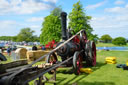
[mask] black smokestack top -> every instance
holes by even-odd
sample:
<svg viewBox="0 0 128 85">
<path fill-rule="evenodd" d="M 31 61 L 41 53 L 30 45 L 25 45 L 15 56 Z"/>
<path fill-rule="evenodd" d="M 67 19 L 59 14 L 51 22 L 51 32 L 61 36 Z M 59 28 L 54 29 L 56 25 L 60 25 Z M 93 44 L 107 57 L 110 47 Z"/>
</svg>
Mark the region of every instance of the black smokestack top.
<svg viewBox="0 0 128 85">
<path fill-rule="evenodd" d="M 61 15 L 61 20 L 62 32 L 62 38 L 63 40 L 67 40 L 66 27 L 67 27 L 66 24 L 67 19 L 66 21 L 67 15 L 67 13 L 66 12 L 62 12 Z"/>
</svg>

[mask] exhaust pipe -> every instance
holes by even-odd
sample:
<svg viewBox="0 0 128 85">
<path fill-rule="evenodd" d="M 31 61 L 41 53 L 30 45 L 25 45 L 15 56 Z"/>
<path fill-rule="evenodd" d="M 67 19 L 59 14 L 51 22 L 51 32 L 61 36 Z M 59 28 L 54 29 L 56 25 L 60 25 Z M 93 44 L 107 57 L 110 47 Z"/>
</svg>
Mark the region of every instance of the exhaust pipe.
<svg viewBox="0 0 128 85">
<path fill-rule="evenodd" d="M 67 24 L 66 23 L 67 19 L 66 21 L 67 15 L 67 13 L 66 12 L 62 12 L 61 15 L 61 24 L 62 28 L 61 26 L 62 34 L 62 40 L 67 40 L 67 31 L 66 33 L 67 29 L 66 31 Z"/>
</svg>

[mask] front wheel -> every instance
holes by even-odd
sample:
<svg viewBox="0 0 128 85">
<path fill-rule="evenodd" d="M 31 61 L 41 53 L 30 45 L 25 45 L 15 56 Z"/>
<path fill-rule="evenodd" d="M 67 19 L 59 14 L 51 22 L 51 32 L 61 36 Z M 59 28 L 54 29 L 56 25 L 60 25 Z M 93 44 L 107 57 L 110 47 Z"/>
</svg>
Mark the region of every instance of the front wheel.
<svg viewBox="0 0 128 85">
<path fill-rule="evenodd" d="M 56 54 L 54 53 L 52 53 L 48 55 L 46 59 L 46 63 L 56 64 L 57 60 L 58 60 Z M 53 72 L 51 71 L 47 72 L 50 74 L 53 74 Z"/>
<path fill-rule="evenodd" d="M 80 74 L 80 70 L 82 67 L 82 57 L 81 52 L 77 51 L 77 53 L 76 51 L 73 57 L 73 66 L 74 72 L 77 76 L 78 75 Z"/>
</svg>

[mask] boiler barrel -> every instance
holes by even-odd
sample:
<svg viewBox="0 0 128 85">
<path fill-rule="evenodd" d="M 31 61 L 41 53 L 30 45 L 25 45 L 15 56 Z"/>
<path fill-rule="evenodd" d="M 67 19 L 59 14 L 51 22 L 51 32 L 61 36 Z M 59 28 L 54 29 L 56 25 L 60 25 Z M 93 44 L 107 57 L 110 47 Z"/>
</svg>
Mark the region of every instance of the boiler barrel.
<svg viewBox="0 0 128 85">
<path fill-rule="evenodd" d="M 73 56 L 74 52 L 80 50 L 81 49 L 79 44 L 76 44 L 72 42 L 70 42 L 66 44 L 59 49 L 57 50 L 57 54 L 62 57 L 65 57 L 70 56 L 68 57 Z M 56 46 L 58 46 L 63 43 L 61 42 Z"/>
</svg>

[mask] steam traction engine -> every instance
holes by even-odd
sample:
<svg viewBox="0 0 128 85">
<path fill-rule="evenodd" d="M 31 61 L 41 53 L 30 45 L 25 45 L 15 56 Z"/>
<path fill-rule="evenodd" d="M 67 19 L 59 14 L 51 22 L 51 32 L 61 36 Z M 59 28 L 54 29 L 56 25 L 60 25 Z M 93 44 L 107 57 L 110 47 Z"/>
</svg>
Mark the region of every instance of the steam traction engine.
<svg viewBox="0 0 128 85">
<path fill-rule="evenodd" d="M 51 63 L 56 64 L 58 60 L 56 54 L 60 56 L 61 56 L 61 58 L 62 62 L 71 57 L 72 57 L 72 59 L 63 65 L 68 66 L 73 66 L 74 72 L 76 75 L 80 74 L 80 67 L 81 69 L 84 65 L 89 66 L 95 66 L 96 64 L 96 47 L 94 42 L 87 39 L 87 36 L 85 30 L 81 30 L 80 33 L 73 36 L 70 29 L 67 30 L 66 27 L 66 18 L 67 14 L 64 12 L 61 13 L 61 17 L 62 33 L 62 42 L 60 42 L 55 46 L 57 47 L 61 45 L 62 45 L 59 49 L 52 53 L 48 55 L 47 59 L 46 60 L 47 63 Z M 63 44 L 64 42 L 68 41 L 67 43 Z"/>
</svg>

